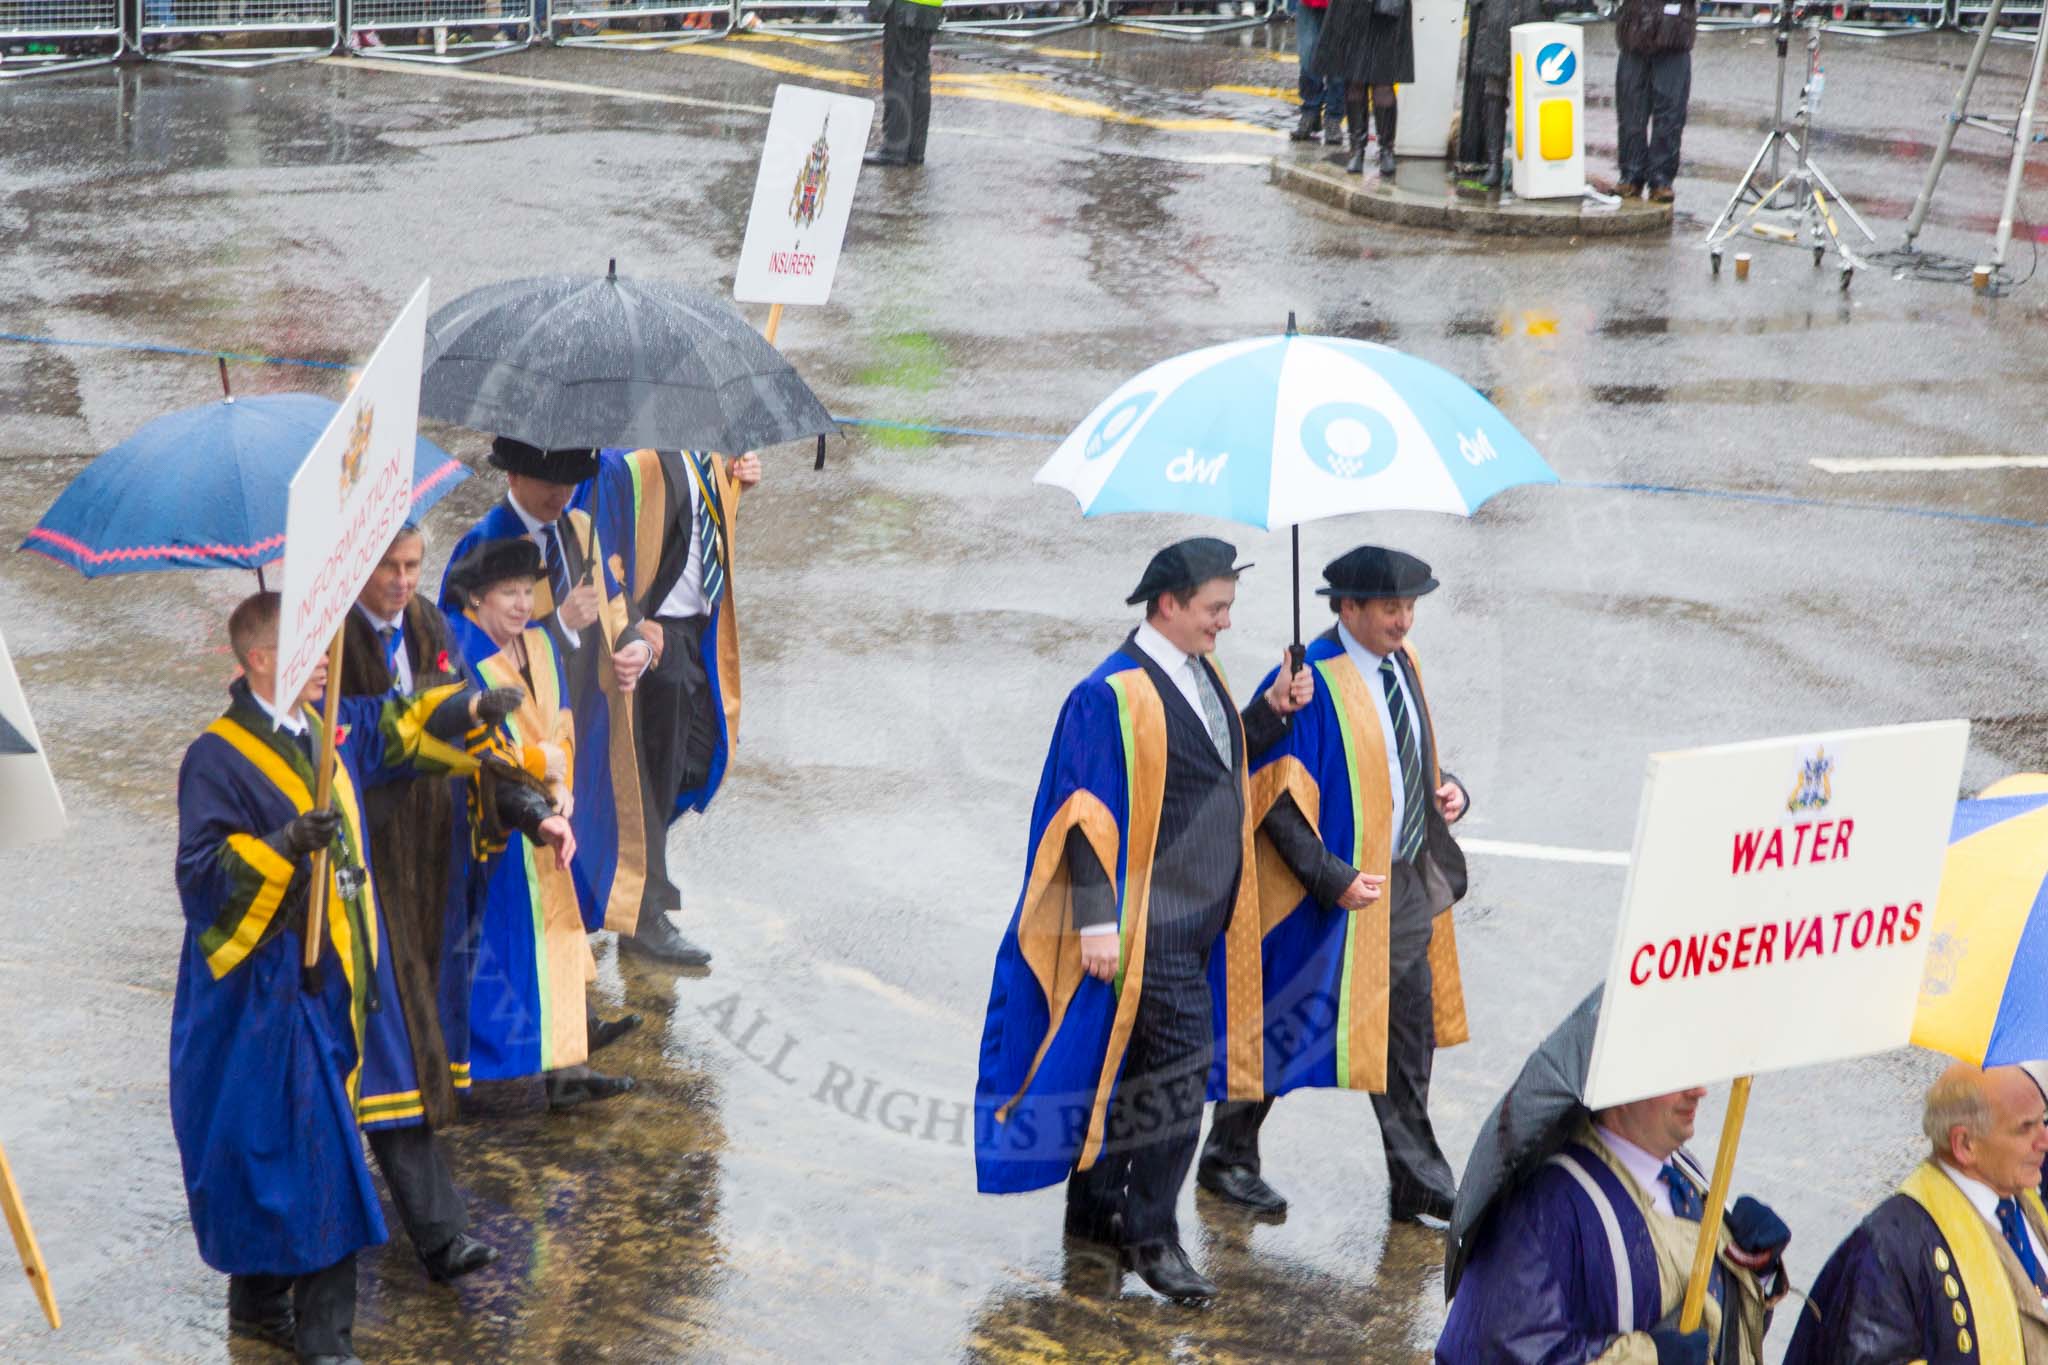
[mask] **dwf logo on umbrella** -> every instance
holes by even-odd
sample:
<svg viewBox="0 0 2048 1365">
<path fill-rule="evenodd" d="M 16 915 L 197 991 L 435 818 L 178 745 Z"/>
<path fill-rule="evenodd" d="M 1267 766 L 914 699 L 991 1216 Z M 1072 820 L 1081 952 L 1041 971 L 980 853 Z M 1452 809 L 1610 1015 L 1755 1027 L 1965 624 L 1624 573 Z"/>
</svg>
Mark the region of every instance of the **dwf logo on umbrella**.
<svg viewBox="0 0 2048 1365">
<path fill-rule="evenodd" d="M 1355 402 L 1332 402 L 1313 408 L 1301 425 L 1300 437 L 1303 450 L 1322 469 L 1343 479 L 1362 479 L 1380 473 L 1392 464 L 1398 450 L 1398 438 L 1391 423 L 1380 412 Z"/>
</svg>

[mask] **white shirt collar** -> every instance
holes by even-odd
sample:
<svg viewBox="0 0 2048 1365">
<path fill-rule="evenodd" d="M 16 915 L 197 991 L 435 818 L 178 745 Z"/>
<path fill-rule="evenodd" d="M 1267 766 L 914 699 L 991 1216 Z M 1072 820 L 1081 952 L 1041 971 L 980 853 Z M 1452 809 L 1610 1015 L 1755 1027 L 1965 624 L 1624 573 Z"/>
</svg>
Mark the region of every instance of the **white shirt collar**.
<svg viewBox="0 0 2048 1365">
<path fill-rule="evenodd" d="M 1193 657 L 1172 643 L 1147 620 L 1138 625 L 1134 642 L 1171 677 L 1178 679 Z"/>
<path fill-rule="evenodd" d="M 508 489 L 506 496 L 507 502 L 522 521 L 528 534 L 538 535 L 544 527 L 553 524 L 544 522 L 535 517 L 521 505 L 514 494 Z"/>
<path fill-rule="evenodd" d="M 250 696 L 272 721 L 273 727 L 294 735 L 304 734 L 307 728 L 304 716 L 295 710 L 289 711 L 282 711 L 269 700 L 258 694 L 250 687 Z"/>
<path fill-rule="evenodd" d="M 402 631 L 404 623 L 402 610 L 399 615 L 388 619 L 372 611 L 359 600 L 356 606 L 378 632 L 388 629 Z"/>
<path fill-rule="evenodd" d="M 2002 1198 L 1992 1188 L 1983 1182 L 1962 1172 L 1945 1161 L 1937 1161 L 1941 1169 L 1963 1193 L 1980 1215 L 1994 1226 L 1998 1224 L 1997 1207 Z"/>
<path fill-rule="evenodd" d="M 1660 1212 L 1671 1213 L 1670 1192 L 1662 1178 L 1662 1171 L 1666 1162 L 1604 1125 L 1595 1125 L 1595 1133 L 1638 1184 L 1645 1195 Z"/>
</svg>

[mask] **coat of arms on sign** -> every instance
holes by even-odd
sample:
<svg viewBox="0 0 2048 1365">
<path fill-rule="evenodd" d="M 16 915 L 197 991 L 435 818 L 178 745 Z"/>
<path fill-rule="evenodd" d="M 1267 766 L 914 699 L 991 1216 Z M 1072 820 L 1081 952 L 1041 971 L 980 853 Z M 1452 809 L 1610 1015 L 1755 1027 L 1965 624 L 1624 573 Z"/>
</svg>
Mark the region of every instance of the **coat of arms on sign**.
<svg viewBox="0 0 2048 1365">
<path fill-rule="evenodd" d="M 790 207 L 791 221 L 799 228 L 809 228 L 813 224 L 822 204 L 829 178 L 828 114 L 818 137 L 810 149 L 799 172 Z"/>
<path fill-rule="evenodd" d="M 349 440 L 341 459 L 340 500 L 345 505 L 360 476 L 374 424 L 374 407 L 366 401 L 358 411 Z"/>
</svg>

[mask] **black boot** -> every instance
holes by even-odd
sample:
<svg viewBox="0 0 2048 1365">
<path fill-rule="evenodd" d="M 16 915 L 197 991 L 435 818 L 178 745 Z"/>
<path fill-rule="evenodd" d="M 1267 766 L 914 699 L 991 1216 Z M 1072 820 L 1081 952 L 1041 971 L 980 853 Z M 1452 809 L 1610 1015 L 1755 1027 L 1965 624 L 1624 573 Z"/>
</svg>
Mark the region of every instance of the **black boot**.
<svg viewBox="0 0 2048 1365">
<path fill-rule="evenodd" d="M 1301 110 L 1297 124 L 1289 135 L 1290 141 L 1299 142 L 1311 141 L 1322 129 L 1323 121 L 1321 106 L 1306 108 Z"/>
<path fill-rule="evenodd" d="M 1484 139 L 1486 167 L 1479 182 L 1490 191 L 1502 189 L 1504 178 L 1504 149 L 1506 110 L 1505 97 L 1487 97 L 1484 102 L 1484 116 L 1486 120 Z"/>
<path fill-rule="evenodd" d="M 1348 84 L 1345 91 L 1346 117 L 1350 139 L 1349 146 L 1351 154 L 1345 169 L 1350 174 L 1362 174 L 1368 133 L 1367 92 L 1365 87 L 1355 84 Z"/>
<path fill-rule="evenodd" d="M 1394 148 L 1396 139 L 1397 103 L 1390 102 L 1384 105 L 1374 105 L 1374 116 L 1379 147 L 1378 170 L 1381 179 L 1389 182 L 1394 178 L 1396 165 Z"/>
</svg>

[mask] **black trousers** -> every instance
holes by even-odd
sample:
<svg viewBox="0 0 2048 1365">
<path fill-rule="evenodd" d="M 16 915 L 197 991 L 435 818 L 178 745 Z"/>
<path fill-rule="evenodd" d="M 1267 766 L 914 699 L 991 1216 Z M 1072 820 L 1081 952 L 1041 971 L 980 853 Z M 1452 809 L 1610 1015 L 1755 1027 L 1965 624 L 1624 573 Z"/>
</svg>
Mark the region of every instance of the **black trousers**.
<svg viewBox="0 0 2048 1365">
<path fill-rule="evenodd" d="M 366 1135 L 404 1227 L 416 1250 L 425 1257 L 441 1251 L 467 1229 L 469 1220 L 465 1204 L 431 1130 L 424 1124 L 373 1130 Z"/>
<path fill-rule="evenodd" d="M 1679 168 L 1681 139 L 1687 115 L 1691 78 L 1691 52 L 1681 51 L 1644 55 L 1621 51 L 1616 59 L 1615 100 L 1620 181 L 1660 188 L 1671 186 Z"/>
<path fill-rule="evenodd" d="M 1207 1077 L 1214 1054 L 1210 994 L 1205 976 L 1154 981 L 1148 967 L 1121 1080 L 1107 1116 L 1105 1145 L 1094 1167 L 1071 1175 L 1066 1189 L 1070 1214 L 1105 1230 L 1113 1213 L 1122 1216 L 1121 1242 L 1133 1246 L 1159 1240 L 1178 1241 L 1176 1206 L 1197 1148 Z"/>
<path fill-rule="evenodd" d="M 352 1337 L 356 1298 L 356 1257 L 352 1253 L 327 1268 L 302 1276 L 247 1274 L 229 1276 L 229 1310 L 232 1317 L 251 1322 L 272 1322 L 291 1312 L 296 1318 L 295 1348 L 300 1357 L 319 1355 L 354 1356 Z"/>
<path fill-rule="evenodd" d="M 881 150 L 886 155 L 906 157 L 911 162 L 923 162 L 930 115 L 931 47 L 936 29 L 914 27 L 894 21 L 894 5 L 885 23 L 883 46 L 883 130 Z"/>
<path fill-rule="evenodd" d="M 655 617 L 664 637 L 661 661 L 643 674 L 637 686 L 636 721 L 648 778 L 647 798 L 652 804 L 646 820 L 650 845 L 647 888 L 643 904 L 643 923 L 647 916 L 681 908 L 681 895 L 666 872 L 666 834 L 677 795 L 707 781 L 716 745 L 716 717 L 711 713 L 710 683 L 701 658 L 701 640 L 708 618 L 696 616 L 687 618 Z M 664 854 L 657 861 L 652 845 L 659 840 Z"/>
<path fill-rule="evenodd" d="M 1432 1197 L 1455 1198 L 1455 1179 L 1434 1134 L 1427 1107 L 1435 1047 L 1433 985 L 1428 956 L 1434 916 L 1426 898 L 1421 877 L 1410 864 L 1396 862 L 1388 886 L 1391 909 L 1390 968 L 1392 976 L 1389 1015 L 1387 1091 L 1371 1095 L 1385 1153 L 1392 1209 L 1403 1214 L 1419 1210 Z M 1204 1172 L 1239 1164 L 1259 1172 L 1258 1133 L 1275 1100 L 1271 1096 L 1261 1101 L 1219 1101 L 1200 1159 Z"/>
</svg>

